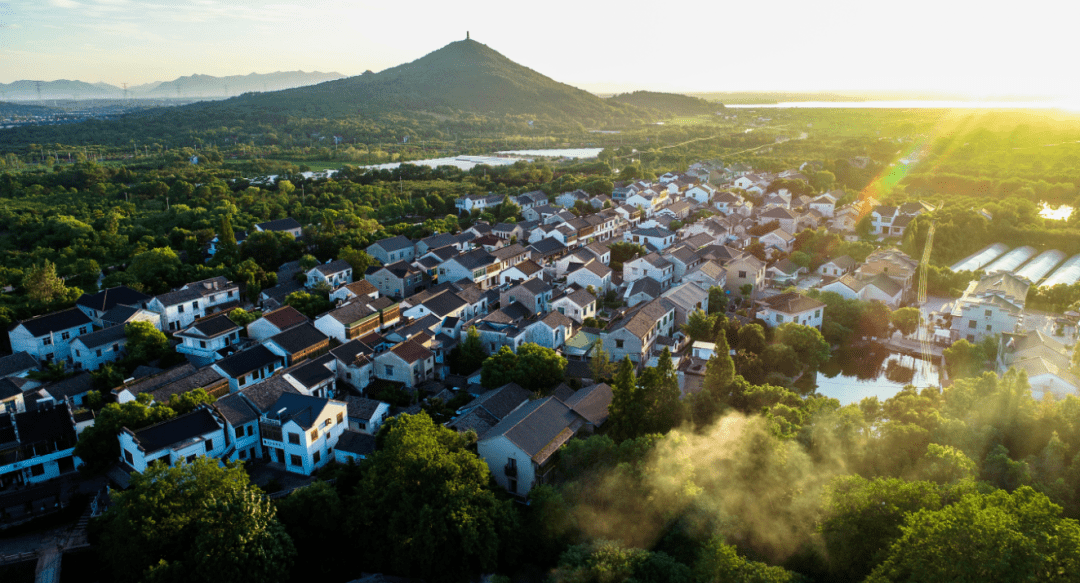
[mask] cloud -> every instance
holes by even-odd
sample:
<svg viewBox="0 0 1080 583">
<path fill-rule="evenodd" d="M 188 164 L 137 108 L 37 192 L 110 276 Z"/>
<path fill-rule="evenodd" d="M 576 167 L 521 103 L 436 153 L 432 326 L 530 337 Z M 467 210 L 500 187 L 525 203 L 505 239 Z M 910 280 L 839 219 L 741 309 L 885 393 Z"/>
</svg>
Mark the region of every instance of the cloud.
<svg viewBox="0 0 1080 583">
<path fill-rule="evenodd" d="M 71 0 L 48 0 L 48 3 L 52 6 L 60 8 L 71 9 L 76 9 L 81 7 L 82 5 L 78 3 Z"/>
</svg>

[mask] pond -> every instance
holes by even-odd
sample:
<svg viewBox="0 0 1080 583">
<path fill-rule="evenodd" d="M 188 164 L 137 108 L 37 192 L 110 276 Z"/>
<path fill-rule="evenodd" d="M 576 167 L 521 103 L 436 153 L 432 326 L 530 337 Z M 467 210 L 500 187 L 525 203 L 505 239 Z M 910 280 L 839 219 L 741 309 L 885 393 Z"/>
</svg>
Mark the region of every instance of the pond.
<svg viewBox="0 0 1080 583">
<path fill-rule="evenodd" d="M 838 399 L 842 405 L 857 403 L 866 397 L 875 396 L 881 401 L 890 398 L 908 384 L 921 388 L 930 386 L 940 387 L 938 368 L 930 362 L 910 356 L 895 353 L 880 345 L 873 344 L 854 348 L 842 349 L 836 352 L 816 375 L 817 392 L 825 396 Z"/>
</svg>

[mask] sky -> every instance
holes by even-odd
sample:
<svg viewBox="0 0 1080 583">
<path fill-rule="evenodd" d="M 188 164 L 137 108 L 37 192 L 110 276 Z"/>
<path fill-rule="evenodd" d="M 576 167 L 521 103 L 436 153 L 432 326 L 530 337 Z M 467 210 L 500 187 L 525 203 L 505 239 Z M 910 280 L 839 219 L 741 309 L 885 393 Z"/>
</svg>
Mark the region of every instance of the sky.
<svg viewBox="0 0 1080 583">
<path fill-rule="evenodd" d="M 1080 13 L 1080 3 L 1038 0 L 1011 4 L 947 0 L 882 1 L 878 0 L 797 0 L 732 2 L 672 0 L 647 4 L 552 0 L 536 3 L 479 0 L 466 2 L 419 0 L 307 0 L 296 2 L 253 0 L 0 0 L 0 81 L 72 79 L 132 86 L 199 73 L 219 76 L 294 70 L 336 72 L 351 76 L 412 61 L 466 35 L 555 80 L 596 92 L 647 90 L 682 92 L 762 91 L 942 91 L 970 97 L 1013 95 L 1080 99 L 1080 76 L 1075 74 L 1074 26 Z"/>
</svg>

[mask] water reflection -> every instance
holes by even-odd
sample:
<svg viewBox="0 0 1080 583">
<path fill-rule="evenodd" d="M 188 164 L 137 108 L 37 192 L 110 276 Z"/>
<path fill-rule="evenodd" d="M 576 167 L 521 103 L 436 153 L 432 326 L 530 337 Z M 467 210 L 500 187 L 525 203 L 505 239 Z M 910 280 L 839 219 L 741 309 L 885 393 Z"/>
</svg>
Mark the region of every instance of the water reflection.
<svg viewBox="0 0 1080 583">
<path fill-rule="evenodd" d="M 836 351 L 814 379 L 806 379 L 810 383 L 816 384 L 817 393 L 837 399 L 843 404 L 857 403 L 863 398 L 876 395 L 881 401 L 890 398 L 906 385 L 912 384 L 918 387 L 940 386 L 938 371 L 934 364 L 911 356 L 897 354 L 880 345 L 872 344 L 843 350 Z"/>
</svg>

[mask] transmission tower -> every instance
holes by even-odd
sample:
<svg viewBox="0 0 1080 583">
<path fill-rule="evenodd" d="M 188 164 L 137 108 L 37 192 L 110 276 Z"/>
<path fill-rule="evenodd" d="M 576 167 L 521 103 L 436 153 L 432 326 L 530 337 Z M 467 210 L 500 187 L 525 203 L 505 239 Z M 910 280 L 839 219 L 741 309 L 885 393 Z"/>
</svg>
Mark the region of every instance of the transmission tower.
<svg viewBox="0 0 1080 583">
<path fill-rule="evenodd" d="M 123 84 L 122 82 L 123 94 L 123 98 L 125 102 L 128 100 L 128 85 L 125 81 Z"/>
<path fill-rule="evenodd" d="M 35 81 L 34 83 L 36 88 L 37 98 L 39 102 L 42 101 L 42 95 L 41 88 L 42 82 L 40 81 Z"/>
<path fill-rule="evenodd" d="M 932 249 L 933 241 L 936 225 L 936 221 L 930 223 L 927 233 L 927 237 L 919 267 L 919 283 L 917 301 L 920 307 L 927 301 L 927 287 L 928 267 Z M 933 355 L 931 351 L 930 339 L 922 333 L 920 320 L 919 338 L 922 338 L 920 345 L 923 358 L 926 362 L 933 362 Z"/>
</svg>

